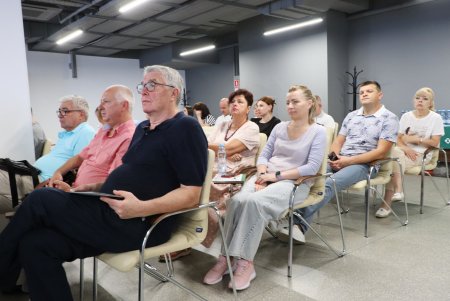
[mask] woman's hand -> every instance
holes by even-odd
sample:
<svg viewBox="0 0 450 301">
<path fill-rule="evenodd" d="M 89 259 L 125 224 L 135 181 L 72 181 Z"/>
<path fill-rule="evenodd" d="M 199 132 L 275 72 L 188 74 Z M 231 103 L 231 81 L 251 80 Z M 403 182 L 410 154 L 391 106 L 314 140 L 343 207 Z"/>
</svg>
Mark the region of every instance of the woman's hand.
<svg viewBox="0 0 450 301">
<path fill-rule="evenodd" d="M 266 173 L 264 174 L 260 174 L 255 182 L 255 184 L 259 184 L 260 185 L 265 184 L 266 187 L 267 185 L 267 183 L 270 182 L 272 183 L 277 181 L 275 174 L 276 173 Z"/>
<path fill-rule="evenodd" d="M 418 153 L 409 147 L 405 146 L 400 148 L 402 149 L 401 150 L 406 154 L 404 155 L 410 159 L 410 160 L 415 161 L 417 159 L 418 155 Z"/>
<path fill-rule="evenodd" d="M 229 157 L 230 160 L 236 162 L 238 162 L 242 160 L 242 155 L 241 155 L 238 153 L 235 154 Z"/>
<path fill-rule="evenodd" d="M 265 188 L 266 186 L 267 188 L 267 183 L 260 184 L 256 184 L 255 182 L 255 191 L 259 191 Z"/>
<path fill-rule="evenodd" d="M 142 217 L 141 213 L 142 211 L 141 209 L 142 201 L 135 197 L 133 193 L 127 191 L 115 190 L 114 189 L 113 193 L 120 196 L 125 198 L 122 200 L 117 200 L 110 198 L 106 197 L 102 197 L 99 199 L 108 204 L 116 213 L 121 219 L 127 219 L 139 217 Z"/>
</svg>

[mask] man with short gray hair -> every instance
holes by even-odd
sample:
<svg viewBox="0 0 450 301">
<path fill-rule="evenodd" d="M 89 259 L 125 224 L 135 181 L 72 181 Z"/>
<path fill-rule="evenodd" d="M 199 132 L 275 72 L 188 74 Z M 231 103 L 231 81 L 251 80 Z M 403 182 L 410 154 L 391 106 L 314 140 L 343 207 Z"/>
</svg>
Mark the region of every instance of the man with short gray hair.
<svg viewBox="0 0 450 301">
<path fill-rule="evenodd" d="M 220 110 L 222 113 L 222 115 L 217 118 L 215 124 L 215 126 L 217 126 L 221 123 L 223 122 L 230 121 L 231 119 L 231 117 L 229 107 L 229 102 L 228 98 L 222 98 L 220 101 L 219 106 Z"/>
</svg>

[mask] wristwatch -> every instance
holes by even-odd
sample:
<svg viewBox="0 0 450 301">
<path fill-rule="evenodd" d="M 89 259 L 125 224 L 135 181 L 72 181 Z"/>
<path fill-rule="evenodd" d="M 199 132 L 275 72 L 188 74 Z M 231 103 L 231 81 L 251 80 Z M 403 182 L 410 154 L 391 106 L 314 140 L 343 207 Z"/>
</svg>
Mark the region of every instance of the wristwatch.
<svg viewBox="0 0 450 301">
<path fill-rule="evenodd" d="M 281 171 L 276 171 L 275 174 L 276 178 L 278 181 L 282 180 Z"/>
</svg>

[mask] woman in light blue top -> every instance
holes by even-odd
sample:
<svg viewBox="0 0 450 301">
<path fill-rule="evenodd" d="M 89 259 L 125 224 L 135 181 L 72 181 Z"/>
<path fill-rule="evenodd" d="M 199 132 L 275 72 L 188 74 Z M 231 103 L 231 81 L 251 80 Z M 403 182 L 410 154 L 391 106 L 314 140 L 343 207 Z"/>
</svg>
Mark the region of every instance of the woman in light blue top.
<svg viewBox="0 0 450 301">
<path fill-rule="evenodd" d="M 230 200 L 225 221 L 225 239 L 228 245 L 230 255 L 234 257 L 235 264 L 234 278 L 237 290 L 247 289 L 256 275 L 253 262 L 265 227 L 270 220 L 279 218 L 280 214 L 286 209 L 294 181 L 301 176 L 315 175 L 319 170 L 326 148 L 326 132 L 324 127 L 316 124 L 314 120 L 316 100 L 308 87 L 295 85 L 291 87 L 287 95 L 287 109 L 291 119 L 275 126 L 257 162 L 257 174 L 247 181 L 241 191 Z M 217 263 L 205 276 L 203 281 L 207 284 L 214 284 L 221 281 L 223 274 L 227 271 L 226 258 L 221 254 Z M 297 190 L 294 204 L 302 203 L 309 194 L 310 184 L 301 184 Z"/>
</svg>

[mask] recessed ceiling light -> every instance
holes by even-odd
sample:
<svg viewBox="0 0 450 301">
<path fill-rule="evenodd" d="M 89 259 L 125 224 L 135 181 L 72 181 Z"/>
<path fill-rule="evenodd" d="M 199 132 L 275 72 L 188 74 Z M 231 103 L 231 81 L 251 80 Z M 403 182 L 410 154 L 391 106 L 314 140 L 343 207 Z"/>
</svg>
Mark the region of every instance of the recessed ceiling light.
<svg viewBox="0 0 450 301">
<path fill-rule="evenodd" d="M 215 49 L 215 45 L 210 45 L 203 47 L 187 51 L 185 51 L 180 53 L 180 56 L 186 56 L 202 52 L 208 51 L 214 49 Z"/>
<path fill-rule="evenodd" d="M 311 20 L 303 22 L 288 26 L 277 29 L 264 32 L 263 36 L 267 36 L 276 34 L 291 30 L 300 28 L 316 24 L 320 23 L 324 20 L 321 18 L 316 18 Z"/>
<path fill-rule="evenodd" d="M 61 45 L 81 35 L 83 32 L 82 30 L 78 29 L 62 38 L 56 41 L 56 44 Z"/>
<path fill-rule="evenodd" d="M 127 4 L 126 4 L 119 8 L 119 12 L 124 13 L 129 11 L 144 3 L 148 1 L 149 0 L 136 0 L 131 2 L 130 2 Z"/>
</svg>

